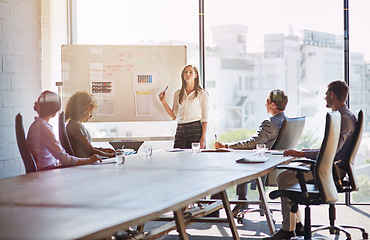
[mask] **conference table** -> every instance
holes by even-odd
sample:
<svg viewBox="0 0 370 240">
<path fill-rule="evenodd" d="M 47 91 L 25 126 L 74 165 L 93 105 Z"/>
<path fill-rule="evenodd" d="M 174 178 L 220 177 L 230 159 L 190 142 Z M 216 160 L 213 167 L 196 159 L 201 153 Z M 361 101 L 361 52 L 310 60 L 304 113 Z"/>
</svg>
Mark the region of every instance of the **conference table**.
<svg viewBox="0 0 370 240">
<path fill-rule="evenodd" d="M 239 239 L 225 189 L 235 185 L 257 179 L 263 205 L 267 210 L 266 215 L 271 233 L 275 231 L 262 187 L 261 177 L 274 170 L 278 164 L 287 164 L 292 158 L 268 153 L 264 154 L 269 160 L 263 163 L 236 163 L 236 160 L 256 155 L 256 151 L 204 152 L 196 154 L 186 150 L 161 150 L 153 152 L 152 157 L 141 154 L 127 156 L 124 164 L 116 164 L 112 158 L 100 163 L 38 172 L 19 176 L 11 177 L 0 180 L 0 239 L 106 239 L 121 230 L 127 229 L 131 226 L 142 225 L 149 221 L 157 219 L 166 213 L 173 212 L 180 239 L 188 239 L 185 229 L 184 220 L 182 209 L 207 195 L 215 194 L 221 192 L 222 200 L 234 239 Z"/>
</svg>

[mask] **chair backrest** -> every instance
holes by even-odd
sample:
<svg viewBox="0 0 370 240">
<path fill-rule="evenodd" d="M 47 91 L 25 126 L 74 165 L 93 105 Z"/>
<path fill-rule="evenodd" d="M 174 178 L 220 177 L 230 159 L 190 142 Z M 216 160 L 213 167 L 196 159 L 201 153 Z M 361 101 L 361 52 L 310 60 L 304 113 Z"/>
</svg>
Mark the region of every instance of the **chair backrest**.
<svg viewBox="0 0 370 240">
<path fill-rule="evenodd" d="M 73 155 L 74 157 L 74 152 L 71 146 L 67 133 L 65 125 L 65 115 L 64 111 L 63 111 L 59 113 L 59 134 L 59 139 L 62 146 L 69 155 Z"/>
<path fill-rule="evenodd" d="M 276 140 L 271 148 L 271 149 L 276 150 L 281 150 L 292 149 L 296 148 L 297 145 L 303 131 L 303 130 L 305 123 L 305 116 L 301 117 L 293 118 L 286 118 L 283 122 L 283 123 Z"/>
<path fill-rule="evenodd" d="M 23 125 L 23 119 L 20 113 L 18 113 L 15 118 L 15 124 L 16 136 L 18 148 L 25 166 L 26 173 L 37 172 L 37 166 L 30 150 L 28 143 L 26 139 L 24 130 Z"/>
<path fill-rule="evenodd" d="M 334 203 L 338 198 L 338 194 L 336 186 L 334 180 L 332 171 L 337 148 L 340 134 L 341 122 L 341 114 L 337 111 L 327 113 L 326 118 L 326 122 L 325 133 L 318 157 L 315 164 L 313 174 L 318 188 L 320 192 L 322 201 L 329 203 Z"/>
<path fill-rule="evenodd" d="M 358 117 L 357 124 L 352 136 L 352 141 L 350 146 L 350 150 L 345 158 L 349 160 L 345 162 L 349 164 L 346 166 L 348 178 L 348 186 L 345 186 L 345 190 L 343 191 L 357 191 L 358 189 L 358 184 L 356 178 L 355 179 L 354 166 L 355 158 L 362 138 L 363 126 L 363 112 L 361 109 L 358 114 Z"/>
<path fill-rule="evenodd" d="M 305 116 L 294 118 L 286 118 L 283 123 L 276 140 L 271 148 L 273 150 L 278 150 L 295 149 L 297 145 L 303 131 L 305 123 Z M 265 186 L 277 186 L 276 179 L 279 174 L 286 170 L 280 170 L 276 169 L 268 174 L 265 182 Z"/>
</svg>

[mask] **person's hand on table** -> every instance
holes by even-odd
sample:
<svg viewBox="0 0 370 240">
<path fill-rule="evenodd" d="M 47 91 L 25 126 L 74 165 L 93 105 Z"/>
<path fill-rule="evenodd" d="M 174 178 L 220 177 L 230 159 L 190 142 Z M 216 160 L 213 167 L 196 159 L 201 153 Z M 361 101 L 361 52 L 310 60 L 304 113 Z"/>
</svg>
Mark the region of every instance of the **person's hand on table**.
<svg viewBox="0 0 370 240">
<path fill-rule="evenodd" d="M 226 148 L 226 145 L 225 145 L 220 142 L 215 142 L 214 146 L 216 150 L 217 149 L 222 148 Z"/>
<path fill-rule="evenodd" d="M 107 153 L 107 156 L 106 157 L 112 158 L 116 156 L 116 154 L 114 150 L 113 152 L 111 152 Z"/>
<path fill-rule="evenodd" d="M 90 160 L 90 163 L 94 163 L 98 161 L 102 162 L 102 159 L 99 155 L 95 154 L 92 156 L 91 156 L 89 160 Z"/>
<path fill-rule="evenodd" d="M 106 152 L 104 153 L 107 153 L 108 156 L 106 157 L 111 157 L 109 158 L 115 157 L 116 152 L 115 151 L 114 149 L 108 148 L 104 148 L 100 151 Z"/>
<path fill-rule="evenodd" d="M 315 148 L 317 149 L 302 149 L 301 151 L 305 152 L 306 151 L 317 151 L 321 149 L 319 148 Z"/>
<path fill-rule="evenodd" d="M 101 151 L 108 153 L 115 153 L 115 150 L 110 148 L 102 148 Z"/>
<path fill-rule="evenodd" d="M 304 152 L 302 151 L 291 150 L 287 150 L 285 151 L 284 151 L 283 155 L 286 156 L 300 157 L 304 157 Z"/>
</svg>

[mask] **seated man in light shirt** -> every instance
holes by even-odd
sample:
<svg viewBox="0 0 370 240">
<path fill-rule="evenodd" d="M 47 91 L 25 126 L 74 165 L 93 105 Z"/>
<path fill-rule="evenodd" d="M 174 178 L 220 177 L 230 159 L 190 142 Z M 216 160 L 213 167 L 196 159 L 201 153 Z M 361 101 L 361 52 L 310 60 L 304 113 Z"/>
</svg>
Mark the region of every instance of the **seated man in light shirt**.
<svg viewBox="0 0 370 240">
<path fill-rule="evenodd" d="M 232 143 L 227 143 L 215 142 L 215 148 L 249 149 L 255 149 L 257 144 L 266 144 L 266 148 L 271 148 L 276 139 L 278 135 L 283 122 L 286 117 L 284 111 L 288 102 L 288 98 L 284 91 L 276 89 L 269 92 L 268 97 L 265 104 L 267 112 L 272 116 L 262 121 L 256 133 L 250 138 Z M 237 194 L 239 200 L 246 200 L 247 188 L 247 184 L 245 183 L 237 186 Z M 247 205 L 240 205 L 233 209 L 234 212 L 238 209 L 247 207 Z"/>
<path fill-rule="evenodd" d="M 61 101 L 59 95 L 50 91 L 44 91 L 40 96 L 34 106 L 34 110 L 38 113 L 38 117 L 35 117 L 35 121 L 31 125 L 28 132 L 27 140 L 32 154 L 36 162 L 38 171 L 52 169 L 60 167 L 90 164 L 102 160 L 98 155 L 94 155 L 89 158 L 80 158 L 68 155 L 54 135 L 52 126 L 48 123 L 50 119 L 56 116 L 61 107 Z"/>
</svg>

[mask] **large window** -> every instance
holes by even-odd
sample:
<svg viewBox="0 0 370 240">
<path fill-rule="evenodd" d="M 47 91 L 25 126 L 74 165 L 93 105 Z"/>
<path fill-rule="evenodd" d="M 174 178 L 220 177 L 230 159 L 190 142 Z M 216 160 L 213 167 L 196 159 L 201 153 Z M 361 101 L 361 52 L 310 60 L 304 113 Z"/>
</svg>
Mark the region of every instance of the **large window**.
<svg viewBox="0 0 370 240">
<path fill-rule="evenodd" d="M 128 1 L 106 0 L 75 0 L 76 5 L 75 40 L 77 44 L 122 45 L 187 45 L 188 51 L 188 62 L 197 64 L 199 61 L 199 56 L 197 48 L 198 38 L 198 4 L 196 1 L 190 2 L 167 0 L 159 1 L 136 1 L 132 0 Z M 176 121 L 170 122 L 141 122 L 119 123 L 88 123 L 87 125 L 91 130 L 93 137 L 97 138 L 110 137 L 130 137 L 173 136 L 176 128 Z M 172 147 L 172 142 L 153 142 L 154 147 Z M 180 74 L 178 81 L 181 81 Z M 172 102 L 168 104 L 172 107 Z"/>
<path fill-rule="evenodd" d="M 235 132 L 244 129 L 255 130 L 263 119 L 268 117 L 264 104 L 269 90 L 276 88 L 282 89 L 289 95 L 289 103 L 286 110 L 288 117 L 307 115 L 307 120 L 304 133 L 304 140 L 298 148 L 319 146 L 323 135 L 325 113 L 329 110 L 325 106 L 324 99 L 327 83 L 343 77 L 343 2 L 335 0 L 310 0 L 305 1 L 289 0 L 267 0 L 261 1 L 239 0 L 204 0 L 204 7 L 206 56 L 205 57 L 205 86 L 210 95 L 210 110 L 208 134 L 208 147 L 212 147 L 214 134 L 218 135 L 221 141 L 237 140 Z M 103 0 L 75 0 L 76 5 L 74 24 L 75 40 L 77 44 L 119 44 L 130 45 L 145 44 L 188 45 L 188 62 L 199 66 L 199 1 L 167 0 Z M 353 84 L 351 106 L 352 111 L 356 113 L 363 108 L 365 115 L 365 130 L 357 161 L 358 173 L 364 184 L 369 182 L 370 149 L 367 144 L 370 140 L 370 118 L 369 95 L 370 76 L 366 72 L 366 61 L 370 61 L 370 35 L 367 30 L 370 23 L 370 16 L 367 12 L 370 7 L 369 0 L 350 1 L 350 50 L 351 56 L 350 67 L 351 71 L 350 80 Z M 93 136 L 97 137 L 174 135 L 176 122 L 147 123 L 136 123 L 88 124 Z M 362 188 L 356 201 L 362 202 L 370 192 L 368 188 Z M 249 133 L 254 131 L 243 131 Z"/>
</svg>

